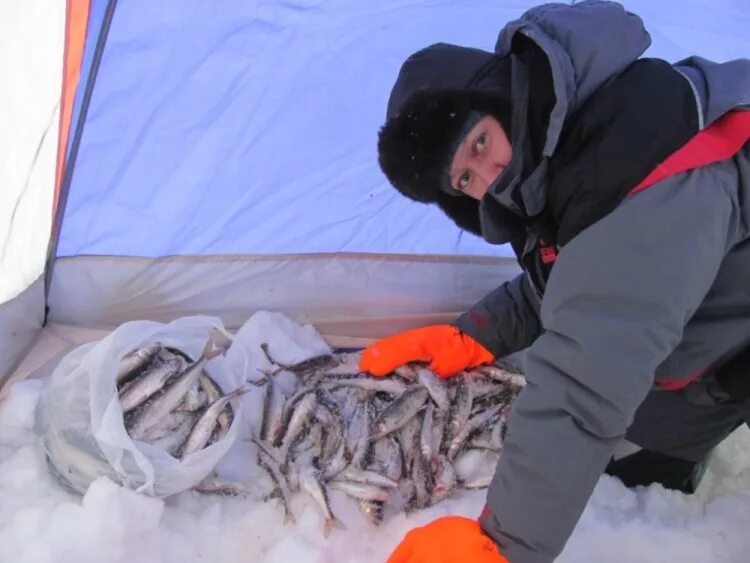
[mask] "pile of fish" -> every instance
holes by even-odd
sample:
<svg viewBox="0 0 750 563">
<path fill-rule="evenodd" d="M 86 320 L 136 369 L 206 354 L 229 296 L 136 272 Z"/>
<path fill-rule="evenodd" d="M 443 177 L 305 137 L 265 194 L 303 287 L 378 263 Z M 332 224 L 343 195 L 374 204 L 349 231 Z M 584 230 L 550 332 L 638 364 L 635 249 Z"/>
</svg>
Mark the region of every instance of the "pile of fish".
<svg viewBox="0 0 750 563">
<path fill-rule="evenodd" d="M 202 355 L 195 361 L 179 350 L 165 346 L 158 342 L 151 343 L 129 353 L 121 361 L 116 378 L 119 399 L 124 415 L 125 427 L 131 438 L 160 447 L 178 460 L 204 448 L 222 438 L 228 431 L 235 415 L 229 400 L 247 391 L 243 388 L 225 394 L 221 387 L 203 369 L 206 362 L 225 352 L 230 343 L 229 339 L 218 331 L 212 331 Z"/>
<path fill-rule="evenodd" d="M 274 360 L 264 344 L 262 348 L 275 368 L 265 373 L 258 384 L 265 385 L 262 418 L 252 440 L 257 446 L 259 464 L 270 476 L 274 487 L 273 494 L 281 498 L 288 522 L 294 520 L 289 504 L 290 493 L 301 489 L 315 500 L 325 519 L 324 534 L 344 525 L 332 512 L 328 496 L 329 489 L 341 491 L 356 501 L 367 519 L 375 525 L 382 523 L 385 513 L 422 509 L 441 501 L 460 489 L 484 488 L 488 486 L 501 452 L 510 405 L 525 384 L 523 374 L 509 364 L 482 366 L 447 379 L 438 379 L 426 366 L 414 364 L 402 367 L 386 377 L 374 377 L 358 371 L 359 353 L 341 353 L 319 356 L 295 365 L 284 365 Z M 293 373 L 292 384 L 280 385 L 281 378 L 289 381 L 289 372 Z"/>
</svg>

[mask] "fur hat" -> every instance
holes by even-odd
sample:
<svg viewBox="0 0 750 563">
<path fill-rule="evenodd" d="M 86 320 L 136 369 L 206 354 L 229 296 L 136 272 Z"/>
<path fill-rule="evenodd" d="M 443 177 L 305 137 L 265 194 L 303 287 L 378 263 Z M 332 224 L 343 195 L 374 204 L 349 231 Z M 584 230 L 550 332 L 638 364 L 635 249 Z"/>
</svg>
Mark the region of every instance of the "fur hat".
<svg viewBox="0 0 750 563">
<path fill-rule="evenodd" d="M 407 197 L 420 202 L 431 203 L 445 201 L 443 196 L 451 192 L 449 170 L 454 153 L 468 132 L 484 115 L 489 114 L 496 118 L 510 136 L 510 104 L 507 98 L 497 92 L 442 89 L 423 89 L 416 92 L 405 102 L 396 115 L 388 119 L 380 131 L 378 145 L 380 167 L 394 187 Z"/>
</svg>

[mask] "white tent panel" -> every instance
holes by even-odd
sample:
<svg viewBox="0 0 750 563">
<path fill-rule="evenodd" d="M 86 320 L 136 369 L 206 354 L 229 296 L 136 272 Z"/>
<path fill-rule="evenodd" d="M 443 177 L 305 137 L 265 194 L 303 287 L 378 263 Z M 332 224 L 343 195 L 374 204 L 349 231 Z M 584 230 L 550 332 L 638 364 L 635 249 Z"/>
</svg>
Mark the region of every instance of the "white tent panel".
<svg viewBox="0 0 750 563">
<path fill-rule="evenodd" d="M 7 1 L 0 2 L 0 75 L 3 79 L 0 89 L 0 304 L 17 296 L 33 283 L 43 272 L 51 226 L 59 119 L 65 25 L 66 4 L 64 0 L 35 0 Z"/>
</svg>

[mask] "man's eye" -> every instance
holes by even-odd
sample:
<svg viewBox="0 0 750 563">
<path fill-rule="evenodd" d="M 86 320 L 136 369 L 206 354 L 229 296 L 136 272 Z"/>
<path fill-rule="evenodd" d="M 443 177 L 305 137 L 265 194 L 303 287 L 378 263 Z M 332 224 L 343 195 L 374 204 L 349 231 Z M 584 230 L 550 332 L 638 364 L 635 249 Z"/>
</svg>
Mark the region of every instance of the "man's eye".
<svg viewBox="0 0 750 563">
<path fill-rule="evenodd" d="M 486 142 L 486 138 L 485 134 L 481 134 L 475 142 L 474 149 L 476 153 L 481 153 L 484 148 L 485 148 Z"/>
<path fill-rule="evenodd" d="M 458 181 L 458 189 L 462 191 L 466 189 L 468 187 L 471 180 L 471 174 L 469 171 L 465 171 L 460 177 Z"/>
</svg>

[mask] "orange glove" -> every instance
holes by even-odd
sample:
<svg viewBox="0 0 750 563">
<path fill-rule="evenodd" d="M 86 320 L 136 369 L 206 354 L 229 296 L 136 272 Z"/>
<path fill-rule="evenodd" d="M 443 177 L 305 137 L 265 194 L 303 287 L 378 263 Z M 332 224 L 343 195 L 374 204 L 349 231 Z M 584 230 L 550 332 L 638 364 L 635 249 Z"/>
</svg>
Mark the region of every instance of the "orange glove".
<svg viewBox="0 0 750 563">
<path fill-rule="evenodd" d="M 359 369 L 380 377 L 391 372 L 396 368 L 413 361 L 429 362 L 431 370 L 440 377 L 446 378 L 468 368 L 494 361 L 494 356 L 480 344 L 457 328 L 449 325 L 434 325 L 410 330 L 376 341 L 365 349 L 361 357 Z"/>
<path fill-rule="evenodd" d="M 409 531 L 390 557 L 386 563 L 509 563 L 492 539 L 483 533 L 478 522 L 468 518 L 453 516 L 446 516 L 438 519 L 425 526 Z"/>
</svg>

